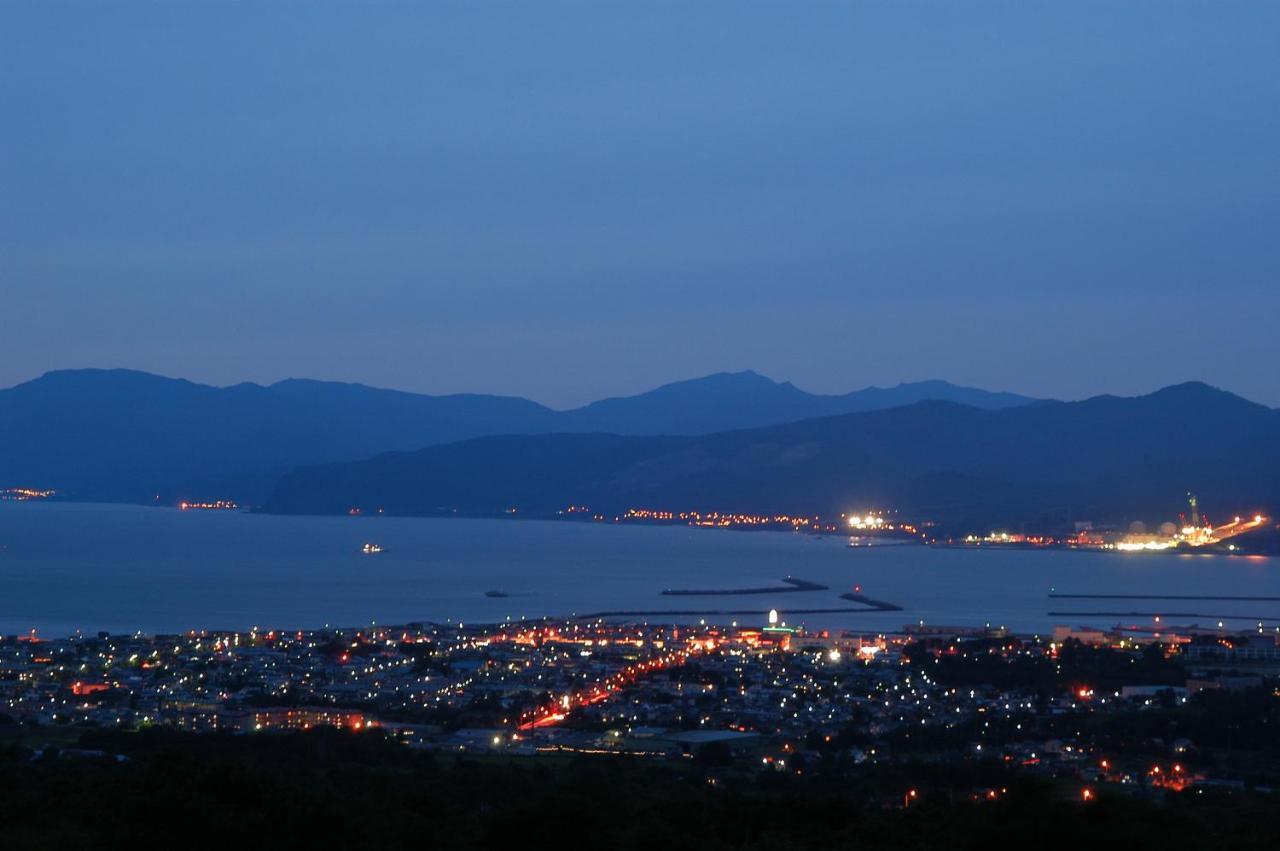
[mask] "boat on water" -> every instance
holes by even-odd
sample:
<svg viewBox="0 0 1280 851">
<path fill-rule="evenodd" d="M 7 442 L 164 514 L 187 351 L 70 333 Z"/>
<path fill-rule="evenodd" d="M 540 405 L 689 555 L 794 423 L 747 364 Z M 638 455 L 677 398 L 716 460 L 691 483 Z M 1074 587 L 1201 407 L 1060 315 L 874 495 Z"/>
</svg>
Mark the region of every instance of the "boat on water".
<svg viewBox="0 0 1280 851">
<path fill-rule="evenodd" d="M 484 592 L 484 596 L 491 598 L 506 598 L 511 596 L 508 592 L 497 590 L 489 590 Z"/>
<path fill-rule="evenodd" d="M 375 543 L 365 543 L 362 547 L 361 552 L 366 555 L 382 553 L 384 551 L 382 547 Z"/>
</svg>

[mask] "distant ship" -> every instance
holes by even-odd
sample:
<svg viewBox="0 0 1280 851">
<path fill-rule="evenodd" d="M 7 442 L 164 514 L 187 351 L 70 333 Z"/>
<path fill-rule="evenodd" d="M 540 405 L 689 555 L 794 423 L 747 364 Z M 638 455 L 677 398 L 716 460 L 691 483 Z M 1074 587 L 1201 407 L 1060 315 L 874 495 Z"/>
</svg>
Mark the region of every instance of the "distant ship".
<svg viewBox="0 0 1280 851">
<path fill-rule="evenodd" d="M 484 596 L 492 598 L 505 598 L 511 596 L 510 593 L 499 590 L 489 590 L 484 592 Z"/>
<path fill-rule="evenodd" d="M 384 551 L 380 545 L 373 543 L 365 543 L 361 550 L 363 554 L 378 554 Z"/>
</svg>

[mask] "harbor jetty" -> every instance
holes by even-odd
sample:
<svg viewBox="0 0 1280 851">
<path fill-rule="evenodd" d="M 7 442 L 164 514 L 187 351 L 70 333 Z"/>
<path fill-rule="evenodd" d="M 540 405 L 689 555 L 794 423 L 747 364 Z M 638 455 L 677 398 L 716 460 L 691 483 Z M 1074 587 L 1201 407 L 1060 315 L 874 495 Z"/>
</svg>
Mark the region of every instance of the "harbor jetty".
<svg viewBox="0 0 1280 851">
<path fill-rule="evenodd" d="M 1047 616 L 1064 618 L 1071 617 L 1082 618 L 1086 617 L 1162 619 L 1173 619 L 1192 618 L 1224 621 L 1229 620 L 1280 623 L 1280 617 L 1273 615 L 1264 615 L 1223 613 L 1142 611 L 1049 611 Z"/>
<path fill-rule="evenodd" d="M 883 611 L 902 611 L 903 607 L 896 604 L 868 597 L 860 593 L 851 592 L 849 593 L 841 594 L 840 598 L 849 601 L 859 603 L 867 607 L 866 610 Z"/>
<path fill-rule="evenodd" d="M 780 586 L 732 589 L 667 589 L 660 592 L 663 596 L 736 596 L 798 592 L 824 591 L 829 590 L 828 586 L 789 576 L 781 580 L 785 584 Z"/>
<path fill-rule="evenodd" d="M 1184 600 L 1217 601 L 1273 602 L 1280 601 L 1280 597 L 1275 596 L 1229 595 L 1180 595 L 1158 594 L 1103 594 L 1095 593 L 1073 594 L 1050 592 L 1049 598 L 1068 599 L 1132 600 Z"/>
<path fill-rule="evenodd" d="M 624 610 L 596 612 L 571 616 L 572 620 L 589 620 L 614 617 L 720 617 L 727 616 L 742 617 L 755 616 L 764 617 L 769 615 L 769 610 L 706 609 L 708 610 Z M 787 609 L 786 615 L 852 614 L 873 612 L 880 610 L 875 608 L 845 608 Z M 897 610 L 901 607 L 892 606 L 890 610 Z"/>
</svg>

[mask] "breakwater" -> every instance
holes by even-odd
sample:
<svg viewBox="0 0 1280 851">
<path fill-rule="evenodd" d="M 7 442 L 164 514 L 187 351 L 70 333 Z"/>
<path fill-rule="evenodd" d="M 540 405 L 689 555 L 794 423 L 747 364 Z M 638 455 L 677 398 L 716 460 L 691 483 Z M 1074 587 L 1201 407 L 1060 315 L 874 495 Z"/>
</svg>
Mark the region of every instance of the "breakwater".
<svg viewBox="0 0 1280 851">
<path fill-rule="evenodd" d="M 663 596 L 736 596 L 799 592 L 823 591 L 830 590 L 828 586 L 792 577 L 787 577 L 781 580 L 785 584 L 780 586 L 732 589 L 667 589 L 660 592 Z"/>
<path fill-rule="evenodd" d="M 1217 620 L 1231 620 L 1261 622 L 1280 622 L 1280 616 L 1270 615 L 1217 614 L 1209 613 L 1187 612 L 1119 611 L 1051 611 L 1046 614 L 1051 617 L 1097 617 L 1170 619 L 1177 618 L 1201 618 Z"/>
<path fill-rule="evenodd" d="M 896 604 L 868 597 L 862 594 L 850 592 L 850 593 L 840 594 L 840 598 L 848 601 L 860 603 L 868 608 L 865 610 L 880 611 L 902 611 L 903 607 Z"/>
<path fill-rule="evenodd" d="M 570 619 L 577 620 L 588 620 L 613 617 L 660 617 L 757 616 L 763 617 L 769 614 L 768 610 L 705 609 L 707 610 L 628 610 L 606 611 L 572 615 Z M 873 612 L 883 610 L 876 608 L 842 608 L 787 609 L 786 615 L 847 614 Z M 893 606 L 890 610 L 899 610 L 901 607 Z"/>
<path fill-rule="evenodd" d="M 1146 594 L 1100 594 L 1096 593 L 1074 594 L 1056 593 L 1052 592 L 1047 595 L 1051 598 L 1066 599 L 1134 600 L 1178 600 L 1223 601 L 1269 602 L 1280 601 L 1280 596 L 1226 595 L 1190 595 Z"/>
</svg>

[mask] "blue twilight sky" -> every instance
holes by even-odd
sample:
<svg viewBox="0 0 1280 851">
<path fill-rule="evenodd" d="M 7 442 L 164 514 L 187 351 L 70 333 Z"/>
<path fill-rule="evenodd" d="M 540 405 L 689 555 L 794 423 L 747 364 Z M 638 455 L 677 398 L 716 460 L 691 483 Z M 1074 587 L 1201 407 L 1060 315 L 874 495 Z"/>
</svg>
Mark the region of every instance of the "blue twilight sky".
<svg viewBox="0 0 1280 851">
<path fill-rule="evenodd" d="M 309 376 L 431 392 L 502 391 L 562 406 L 718 370 L 752 369 L 827 393 L 928 377 L 1057 397 L 1140 392 L 1195 377 L 1280 406 L 1280 2 L 755 2 L 291 3 L 71 3 L 0 0 L 0 387 L 64 366 L 127 366 L 216 383 Z"/>
</svg>

